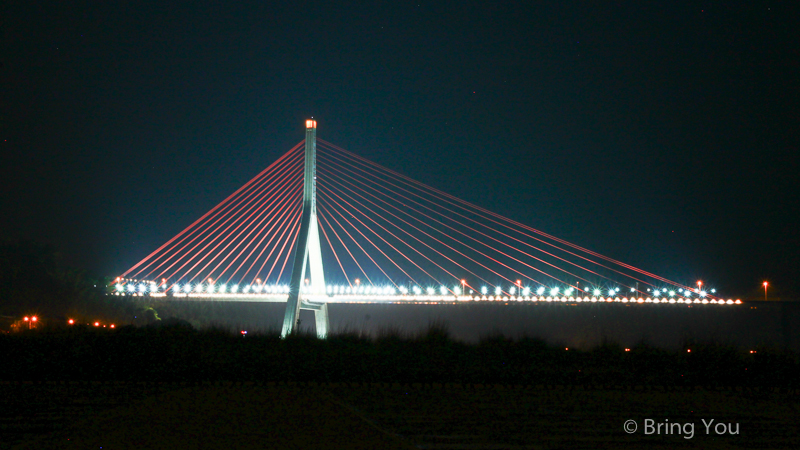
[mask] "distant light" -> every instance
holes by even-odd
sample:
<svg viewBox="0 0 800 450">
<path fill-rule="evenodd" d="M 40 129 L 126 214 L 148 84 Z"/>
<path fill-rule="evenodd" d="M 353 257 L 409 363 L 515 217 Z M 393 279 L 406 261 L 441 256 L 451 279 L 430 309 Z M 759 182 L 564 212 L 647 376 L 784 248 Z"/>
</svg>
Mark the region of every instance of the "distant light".
<svg viewBox="0 0 800 450">
<path fill-rule="evenodd" d="M 131 284 L 128 284 L 127 286 L 127 290 L 130 292 L 134 292 L 136 288 L 135 289 L 135 285 Z"/>
<path fill-rule="evenodd" d="M 117 291 L 121 291 L 120 292 L 124 290 L 124 286 L 120 283 L 117 283 L 116 286 L 115 285 Z"/>
<path fill-rule="evenodd" d="M 599 288 L 595 288 L 593 291 L 593 295 L 596 296 L 600 296 L 601 294 L 601 290 Z"/>
<path fill-rule="evenodd" d="M 29 317 L 25 316 L 27 317 L 24 317 L 24 321 L 29 321 L 30 320 Z"/>
<path fill-rule="evenodd" d="M 441 295 L 446 295 L 447 293 L 447 288 L 444 286 L 442 286 L 441 285 L 440 290 Z"/>
<path fill-rule="evenodd" d="M 635 292 L 635 288 L 633 287 L 631 287 L 630 290 L 631 292 Z"/>
<path fill-rule="evenodd" d="M 158 290 L 158 286 L 155 284 L 151 284 L 150 287 L 150 291 L 152 292 L 156 292 Z"/>
<path fill-rule="evenodd" d="M 550 293 L 551 296 L 554 296 L 558 294 L 559 290 L 558 286 L 553 288 L 551 288 Z"/>
<path fill-rule="evenodd" d="M 238 284 L 234 284 L 231 288 L 231 292 L 234 293 L 236 293 L 237 292 L 239 288 Z"/>
<path fill-rule="evenodd" d="M 68 324 L 72 325 L 73 323 L 74 325 L 74 321 L 73 319 L 69 319 L 68 322 Z"/>
<path fill-rule="evenodd" d="M 675 291 L 671 290 L 669 292 L 669 296 L 672 297 L 675 295 Z"/>
<path fill-rule="evenodd" d="M 699 294 L 700 297 L 704 297 L 708 294 L 703 290 L 701 290 Z"/>
<path fill-rule="evenodd" d="M 614 289 L 613 288 L 609 290 L 609 296 L 613 296 L 616 293 Z"/>
<path fill-rule="evenodd" d="M 111 323 L 110 328 L 115 328 L 115 326 L 116 325 L 112 324 Z"/>
<path fill-rule="evenodd" d="M 435 293 L 435 288 L 432 287 L 428 287 L 427 290 L 427 294 L 430 295 L 434 295 Z"/>
<path fill-rule="evenodd" d="M 691 349 L 687 349 L 687 353 L 691 353 Z"/>
<path fill-rule="evenodd" d="M 501 295 L 502 293 L 502 288 L 500 286 L 496 286 L 495 291 L 495 295 Z"/>
<path fill-rule="evenodd" d="M 484 295 L 486 295 L 488 291 L 488 288 L 486 286 L 482 286 L 481 289 L 481 293 Z"/>
<path fill-rule="evenodd" d="M 100 323 L 99 325 L 99 322 L 95 322 L 94 325 L 95 327 L 99 327 Z"/>
<path fill-rule="evenodd" d="M 510 287 L 509 292 L 512 296 L 513 295 L 516 293 L 516 289 L 513 285 L 512 287 Z"/>
<path fill-rule="evenodd" d="M 545 291 L 545 287 L 544 286 L 540 286 L 536 291 L 539 296 L 543 295 Z"/>
<path fill-rule="evenodd" d="M 589 292 L 590 290 L 590 289 L 587 285 L 584 289 L 585 292 Z"/>
<path fill-rule="evenodd" d="M 39 319 L 35 316 L 34 316 L 30 319 L 34 322 L 35 322 Z"/>
<path fill-rule="evenodd" d="M 141 292 L 145 292 L 146 290 L 146 285 L 144 284 L 140 284 L 138 289 L 140 293 Z"/>
<path fill-rule="evenodd" d="M 716 289 L 711 289 L 710 292 L 712 293 L 716 293 Z"/>
<path fill-rule="evenodd" d="M 630 348 L 625 348 L 625 352 L 629 352 L 630 350 Z"/>
<path fill-rule="evenodd" d="M 188 293 L 192 291 L 192 288 L 191 283 L 187 283 L 184 287 L 184 292 Z"/>
</svg>

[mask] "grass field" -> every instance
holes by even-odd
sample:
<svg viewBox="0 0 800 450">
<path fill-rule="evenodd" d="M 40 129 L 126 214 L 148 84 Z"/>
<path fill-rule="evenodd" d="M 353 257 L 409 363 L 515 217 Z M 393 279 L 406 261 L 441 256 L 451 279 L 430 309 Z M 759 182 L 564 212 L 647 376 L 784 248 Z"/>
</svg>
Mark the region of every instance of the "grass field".
<svg viewBox="0 0 800 450">
<path fill-rule="evenodd" d="M 723 389 L 626 386 L 518 386 L 442 384 L 348 384 L 219 382 L 201 383 L 50 383 L 0 383 L 2 448 L 36 449 L 47 448 L 179 448 L 372 449 L 413 448 L 446 449 L 672 448 L 800 448 L 800 398 L 796 391 L 730 388 Z M 644 434 L 644 420 L 695 425 L 692 439 L 683 434 Z M 739 424 L 739 435 L 707 434 L 701 420 Z M 640 425 L 635 433 L 627 435 L 622 426 L 630 418 Z"/>
</svg>

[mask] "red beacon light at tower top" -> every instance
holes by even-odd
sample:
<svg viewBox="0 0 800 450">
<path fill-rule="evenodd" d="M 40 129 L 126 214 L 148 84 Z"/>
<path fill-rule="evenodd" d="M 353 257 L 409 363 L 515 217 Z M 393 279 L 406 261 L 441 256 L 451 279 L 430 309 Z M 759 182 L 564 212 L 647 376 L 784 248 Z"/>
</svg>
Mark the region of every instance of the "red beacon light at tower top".
<svg viewBox="0 0 800 450">
<path fill-rule="evenodd" d="M 316 128 L 316 121 L 314 120 L 306 120 L 306 127 L 307 129 Z"/>
</svg>

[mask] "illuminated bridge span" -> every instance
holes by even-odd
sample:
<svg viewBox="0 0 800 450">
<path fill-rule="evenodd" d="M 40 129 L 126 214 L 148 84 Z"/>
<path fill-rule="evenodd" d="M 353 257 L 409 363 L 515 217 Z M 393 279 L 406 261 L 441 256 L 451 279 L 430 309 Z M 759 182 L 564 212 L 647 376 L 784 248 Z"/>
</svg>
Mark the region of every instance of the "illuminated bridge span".
<svg viewBox="0 0 800 450">
<path fill-rule="evenodd" d="M 685 284 L 670 280 L 558 238 L 465 201 L 368 160 L 335 145 L 316 138 L 316 121 L 306 121 L 306 138 L 200 218 L 117 278 L 114 285 L 116 295 L 146 295 L 177 299 L 287 302 L 283 336 L 296 328 L 299 309 L 314 309 L 318 336 L 326 337 L 328 326 L 327 303 L 454 303 L 474 301 L 731 305 L 740 301 L 722 299 L 700 282 Z"/>
</svg>

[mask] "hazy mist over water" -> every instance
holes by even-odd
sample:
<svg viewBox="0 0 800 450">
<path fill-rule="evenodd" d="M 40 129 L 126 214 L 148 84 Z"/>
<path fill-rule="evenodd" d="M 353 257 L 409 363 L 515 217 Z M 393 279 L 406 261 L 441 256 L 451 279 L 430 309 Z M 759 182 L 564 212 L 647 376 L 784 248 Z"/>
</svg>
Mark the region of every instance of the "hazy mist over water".
<svg viewBox="0 0 800 450">
<path fill-rule="evenodd" d="M 412 334 L 423 332 L 432 322 L 446 325 L 454 339 L 474 342 L 487 335 L 498 334 L 513 338 L 525 335 L 578 348 L 586 348 L 599 344 L 605 339 L 627 346 L 634 345 L 644 339 L 652 345 L 675 348 L 687 340 L 709 340 L 741 346 L 766 345 L 800 347 L 800 342 L 794 334 L 800 327 L 800 302 L 771 303 L 749 302 L 742 305 L 700 305 L 691 307 L 674 305 L 560 304 L 473 303 L 433 305 L 393 304 L 328 304 L 332 332 L 355 332 L 375 336 L 389 330 Z M 285 303 L 169 302 L 156 306 L 162 319 L 173 316 L 189 320 L 203 316 L 214 317 L 215 323 L 228 327 L 239 327 L 253 331 L 278 331 L 282 325 Z M 313 332 L 313 312 L 303 310 L 300 316 L 300 331 Z"/>
</svg>

